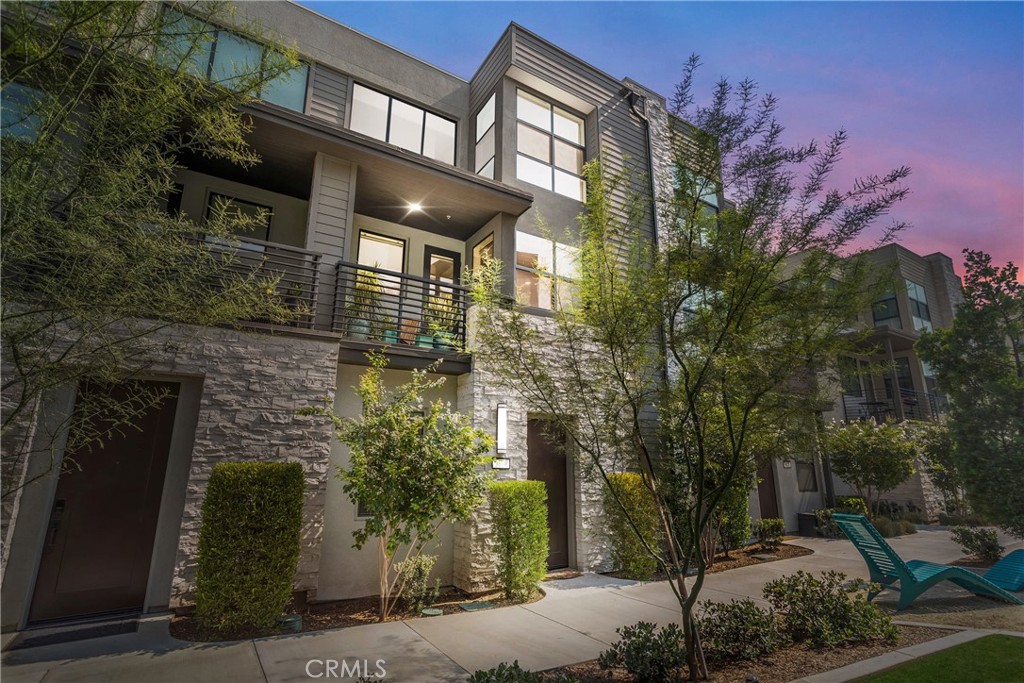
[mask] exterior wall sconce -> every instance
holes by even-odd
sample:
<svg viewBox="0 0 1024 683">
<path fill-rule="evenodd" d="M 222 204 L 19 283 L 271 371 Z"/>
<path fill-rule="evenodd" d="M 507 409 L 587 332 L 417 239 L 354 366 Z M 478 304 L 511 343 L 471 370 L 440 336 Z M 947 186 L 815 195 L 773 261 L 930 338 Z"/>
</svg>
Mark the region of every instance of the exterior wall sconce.
<svg viewBox="0 0 1024 683">
<path fill-rule="evenodd" d="M 510 460 L 505 455 L 507 451 L 508 429 L 508 409 L 506 403 L 497 403 L 496 413 L 495 451 L 498 457 L 492 459 L 492 469 L 510 469 Z"/>
</svg>

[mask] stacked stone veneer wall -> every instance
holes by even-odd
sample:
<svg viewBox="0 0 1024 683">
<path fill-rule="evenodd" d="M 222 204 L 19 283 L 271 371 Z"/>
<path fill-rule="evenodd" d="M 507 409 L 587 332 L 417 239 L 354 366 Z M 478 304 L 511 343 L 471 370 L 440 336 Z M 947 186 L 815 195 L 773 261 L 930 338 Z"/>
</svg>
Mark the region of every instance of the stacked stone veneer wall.
<svg viewBox="0 0 1024 683">
<path fill-rule="evenodd" d="M 527 432 L 529 418 L 544 416 L 533 409 L 513 388 L 506 385 L 480 357 L 476 355 L 472 372 L 458 377 L 458 410 L 471 416 L 475 426 L 490 434 L 495 434 L 498 402 L 508 407 L 507 438 L 507 452 L 501 456 L 509 460 L 509 470 L 493 470 L 494 480 L 523 480 L 528 478 Z M 572 465 L 574 501 L 570 501 L 570 545 L 574 541 L 576 568 L 585 571 L 606 571 L 612 568 L 610 546 L 603 510 L 603 481 L 589 471 L 588 463 L 575 458 Z M 496 584 L 496 564 L 491 516 L 486 502 L 469 521 L 455 526 L 453 580 L 457 587 L 473 593 L 493 589 Z M 557 356 L 561 352 L 555 338 L 555 320 L 538 316 L 529 319 L 540 334 L 539 349 L 543 355 Z"/>
<path fill-rule="evenodd" d="M 202 505 L 210 472 L 218 462 L 239 460 L 300 461 L 306 472 L 306 497 L 303 513 L 302 548 L 295 583 L 296 589 L 315 592 L 320 561 L 326 481 L 333 433 L 327 418 L 297 416 L 299 407 L 322 404 L 326 397 L 333 404 L 338 362 L 338 342 L 232 331 L 207 329 L 196 331 L 194 341 L 177 344 L 166 369 L 172 374 L 201 374 L 204 380 L 171 591 L 171 605 L 189 599 L 194 585 L 197 548 Z"/>
<path fill-rule="evenodd" d="M 194 585 L 197 547 L 203 501 L 209 476 L 216 463 L 239 460 L 293 461 L 302 463 L 306 472 L 302 551 L 294 585 L 300 590 L 315 590 L 317 584 L 326 480 L 333 433 L 327 417 L 300 417 L 295 412 L 302 406 L 322 403 L 326 396 L 333 402 L 338 362 L 338 343 L 333 340 L 213 328 L 180 326 L 161 330 L 146 337 L 147 357 L 139 364 L 140 376 L 153 375 L 172 379 L 177 376 L 201 380 L 201 397 L 187 483 L 169 602 L 173 606 L 190 599 Z M 16 508 L 4 501 L 4 540 L 9 524 L 17 524 Z M 5 461 L 17 439 L 4 439 Z M 19 425 L 19 438 L 31 433 L 32 424 Z M 5 408 L 14 399 L 4 396 Z"/>
</svg>

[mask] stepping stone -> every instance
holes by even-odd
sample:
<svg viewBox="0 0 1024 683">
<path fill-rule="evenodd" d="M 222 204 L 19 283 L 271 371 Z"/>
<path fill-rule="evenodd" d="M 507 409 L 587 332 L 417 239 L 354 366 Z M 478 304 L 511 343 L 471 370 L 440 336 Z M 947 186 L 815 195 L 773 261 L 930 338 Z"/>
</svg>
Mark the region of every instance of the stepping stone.
<svg viewBox="0 0 1024 683">
<path fill-rule="evenodd" d="M 477 602 L 472 602 L 460 604 L 460 608 L 465 611 L 472 612 L 489 609 L 494 607 L 493 603 L 489 601 L 481 601 Z"/>
<path fill-rule="evenodd" d="M 421 616 L 428 617 L 439 616 L 443 614 L 443 610 L 439 608 L 424 608 L 421 612 Z"/>
<path fill-rule="evenodd" d="M 761 561 L 765 561 L 774 560 L 778 559 L 778 556 L 774 554 L 751 554 L 750 557 L 757 560 Z"/>
</svg>

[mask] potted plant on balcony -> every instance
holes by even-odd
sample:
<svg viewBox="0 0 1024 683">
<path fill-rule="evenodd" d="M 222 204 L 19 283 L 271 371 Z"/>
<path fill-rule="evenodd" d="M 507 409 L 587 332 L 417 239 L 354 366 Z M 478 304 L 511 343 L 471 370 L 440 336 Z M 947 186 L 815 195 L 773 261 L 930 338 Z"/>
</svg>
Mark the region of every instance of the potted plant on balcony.
<svg viewBox="0 0 1024 683">
<path fill-rule="evenodd" d="M 459 311 L 451 292 L 442 291 L 429 297 L 425 309 L 425 321 L 432 336 L 434 349 L 451 350 L 457 348 L 457 340 L 455 332 L 459 317 Z"/>
<path fill-rule="evenodd" d="M 381 301 L 383 290 L 377 273 L 365 270 L 357 270 L 355 276 L 352 295 L 347 306 L 347 313 L 348 321 L 347 328 L 349 336 L 355 339 L 369 339 L 373 331 L 379 327 L 384 317 L 381 306 Z"/>
</svg>

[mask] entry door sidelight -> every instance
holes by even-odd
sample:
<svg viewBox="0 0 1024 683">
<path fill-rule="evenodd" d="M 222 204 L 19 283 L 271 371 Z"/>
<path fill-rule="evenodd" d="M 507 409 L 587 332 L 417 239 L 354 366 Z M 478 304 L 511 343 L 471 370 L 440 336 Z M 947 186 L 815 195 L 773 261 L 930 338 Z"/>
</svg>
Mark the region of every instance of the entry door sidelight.
<svg viewBox="0 0 1024 683">
<path fill-rule="evenodd" d="M 135 419 L 135 426 L 124 428 L 103 442 L 68 453 L 57 484 L 30 611 L 31 622 L 143 608 L 180 384 L 167 382 L 143 382 L 148 389 L 166 391 L 164 400 Z M 80 390 L 78 406 L 93 392 L 111 393 L 116 400 L 126 400 L 131 394 L 131 386 L 85 383 Z M 98 414 L 89 418 L 90 423 L 99 426 L 112 415 Z"/>
</svg>

